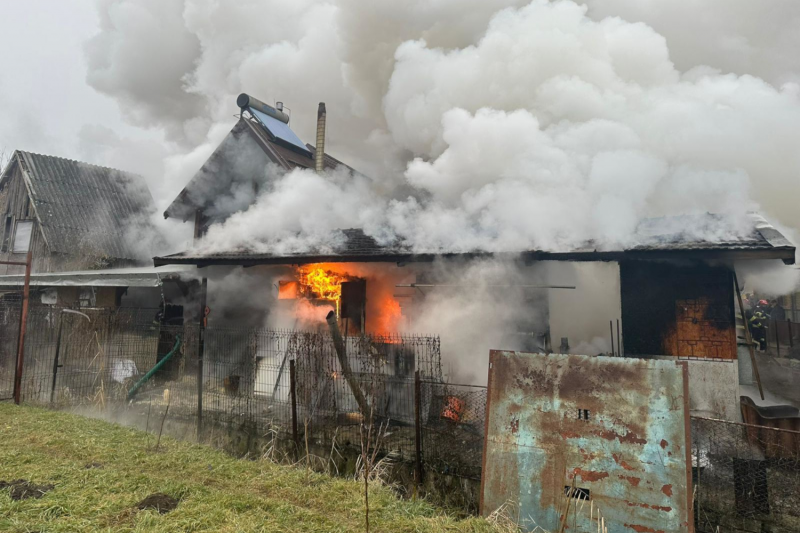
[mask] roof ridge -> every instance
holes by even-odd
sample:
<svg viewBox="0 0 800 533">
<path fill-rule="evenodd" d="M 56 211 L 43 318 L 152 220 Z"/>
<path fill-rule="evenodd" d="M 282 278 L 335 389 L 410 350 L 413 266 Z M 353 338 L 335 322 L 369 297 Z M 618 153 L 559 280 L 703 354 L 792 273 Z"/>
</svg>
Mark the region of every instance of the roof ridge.
<svg viewBox="0 0 800 533">
<path fill-rule="evenodd" d="M 135 172 L 96 164 L 65 157 L 57 156 L 22 150 L 15 150 L 18 152 L 26 155 L 30 155 L 49 158 L 52 159 L 56 159 L 73 163 L 76 163 L 104 170 L 114 171 L 132 175 L 144 179 L 142 175 Z"/>
</svg>

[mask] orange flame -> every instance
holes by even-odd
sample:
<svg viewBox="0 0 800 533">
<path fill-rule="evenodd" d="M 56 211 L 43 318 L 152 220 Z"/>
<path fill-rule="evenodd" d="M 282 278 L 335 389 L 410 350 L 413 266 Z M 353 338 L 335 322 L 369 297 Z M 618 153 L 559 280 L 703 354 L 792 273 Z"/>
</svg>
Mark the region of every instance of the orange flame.
<svg viewBox="0 0 800 533">
<path fill-rule="evenodd" d="M 338 315 L 340 306 L 341 294 L 341 285 L 347 278 L 334 272 L 327 270 L 320 266 L 310 266 L 300 268 L 300 283 L 310 291 L 309 297 L 317 298 L 327 300 L 334 302 L 337 314 Z"/>
<path fill-rule="evenodd" d="M 374 326 L 374 333 L 381 335 L 389 335 L 398 331 L 398 325 L 402 318 L 402 310 L 399 302 L 390 296 L 384 295 L 384 297 L 378 301 L 379 314 L 375 317 Z M 386 339 L 385 342 L 390 343 L 392 339 Z M 398 339 L 394 342 L 400 342 Z"/>
<path fill-rule="evenodd" d="M 318 263 L 301 266 L 297 269 L 299 288 L 293 297 L 314 300 L 325 300 L 332 303 L 337 316 L 341 315 L 342 283 L 364 278 L 369 280 L 370 293 L 366 303 L 367 331 L 379 335 L 388 335 L 398 332 L 403 319 L 403 312 L 400 304 L 393 295 L 395 279 L 386 275 L 382 275 L 379 269 L 344 263 Z M 291 292 L 288 286 L 282 288 L 287 295 Z M 320 318 L 314 314 L 314 322 Z"/>
</svg>

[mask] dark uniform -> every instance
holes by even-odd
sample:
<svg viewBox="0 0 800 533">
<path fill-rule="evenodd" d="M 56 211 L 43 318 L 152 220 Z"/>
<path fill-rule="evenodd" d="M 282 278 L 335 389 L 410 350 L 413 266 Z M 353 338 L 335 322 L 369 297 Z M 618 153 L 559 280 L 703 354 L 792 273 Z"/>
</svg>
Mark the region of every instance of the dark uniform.
<svg viewBox="0 0 800 533">
<path fill-rule="evenodd" d="M 766 350 L 766 331 L 768 316 L 762 305 L 758 305 L 753 311 L 752 315 L 749 320 L 749 323 L 753 340 L 759 343 L 759 347 L 762 351 Z"/>
<path fill-rule="evenodd" d="M 786 320 L 786 314 L 785 310 L 778 301 L 773 301 L 770 315 L 770 319 L 777 322 L 779 321 L 782 322 Z"/>
</svg>

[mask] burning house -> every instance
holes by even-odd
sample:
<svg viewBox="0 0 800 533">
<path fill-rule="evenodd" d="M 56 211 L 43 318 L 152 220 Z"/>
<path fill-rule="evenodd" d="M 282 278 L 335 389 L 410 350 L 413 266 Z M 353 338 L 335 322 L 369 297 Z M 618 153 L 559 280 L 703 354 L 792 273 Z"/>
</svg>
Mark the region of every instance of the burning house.
<svg viewBox="0 0 800 533">
<path fill-rule="evenodd" d="M 274 173 L 298 167 L 319 170 L 349 168 L 324 153 L 325 108 L 320 106 L 317 146 L 302 144 L 288 126 L 289 119 L 281 110 L 242 94 L 237 102 L 243 110 L 237 125 L 164 214 L 194 222 L 197 248 L 154 259 L 156 265 L 195 265 L 208 281 L 212 320 L 254 298 L 262 308 L 256 319 L 278 329 L 332 331 L 336 352 L 303 361 L 300 350 L 287 348 L 268 361 L 254 360 L 262 375 L 251 387 L 253 395 L 276 397 L 286 360 L 293 353 L 320 386 L 297 390 L 311 411 L 318 409 L 321 385 L 336 387 L 336 409 L 363 413 L 360 386 L 336 378 L 367 372 L 366 366 L 346 367 L 342 353 L 364 353 L 363 366 L 380 359 L 384 376 L 408 379 L 421 365 L 412 352 L 392 348 L 395 333 L 424 330 L 441 336 L 442 367 L 424 369 L 430 379 L 483 385 L 489 373 L 489 396 L 499 417 L 488 422 L 492 445 L 484 449 L 484 470 L 490 474 L 490 511 L 509 494 L 501 491 L 505 479 L 531 480 L 531 472 L 508 471 L 500 459 L 527 439 L 532 447 L 547 434 L 554 435 L 536 464 L 554 478 L 536 487 L 541 497 L 527 499 L 533 517 L 556 521 L 558 505 L 570 483 L 607 506 L 608 515 L 630 520 L 632 506 L 642 507 L 635 531 L 655 531 L 653 524 L 669 523 L 667 530 L 682 531 L 691 519 L 691 465 L 701 460 L 689 453 L 689 416 L 703 416 L 735 423 L 742 422 L 741 396 L 758 377 L 748 336 L 737 325 L 739 286 L 735 266 L 758 260 L 794 264 L 795 248 L 779 231 L 758 215 L 750 214 L 746 231 L 728 232 L 724 218 L 710 214 L 644 219 L 629 243 L 618 247 L 589 243 L 566 250 L 515 250 L 506 252 L 422 250 L 402 241 L 381 241 L 359 228 L 334 228 L 325 242 L 297 247 L 280 243 L 271 249 L 204 249 L 202 238 L 210 227 L 249 205 L 259 190 L 268 190 Z M 458 422 L 470 418 L 460 397 L 426 398 L 425 416 Z M 394 401 L 390 386 L 381 394 L 382 416 L 410 418 L 409 407 Z M 508 355 L 524 372 L 489 370 L 489 348 Z M 225 288 L 233 276 L 244 283 L 237 296 L 214 295 L 215 285 Z M 666 449 L 672 458 L 667 473 L 652 468 L 652 460 Z M 602 369 L 603 378 L 582 379 L 576 366 Z M 641 504 L 620 497 L 646 478 L 639 492 Z M 517 401 L 534 388 L 539 395 L 534 403 Z M 642 478 L 627 473 L 634 459 L 641 468 Z M 621 388 L 609 385 L 616 372 Z M 654 438 L 669 428 L 671 438 Z M 558 405 L 570 405 L 571 413 L 561 412 Z M 553 474 L 564 469 L 566 478 Z"/>
<path fill-rule="evenodd" d="M 260 319 L 285 328 L 325 327 L 325 318 L 332 310 L 346 335 L 374 334 L 386 335 L 424 324 L 428 331 L 456 330 L 465 339 L 445 361 L 445 365 L 469 367 L 450 374 L 477 383 L 485 382 L 486 348 L 538 351 L 584 351 L 625 357 L 686 359 L 689 363 L 691 407 L 694 411 L 739 420 L 739 361 L 748 350 L 736 333 L 734 265 L 741 261 L 770 260 L 794 263 L 795 246 L 762 218 L 752 214 L 749 234 L 711 239 L 707 235 L 726 235 L 721 217 L 704 215 L 647 219 L 638 227 L 634 245 L 615 249 L 600 249 L 590 245 L 567 251 L 532 250 L 512 253 L 421 253 L 399 242 L 383 244 L 360 229 L 335 229 L 326 245 L 295 252 L 265 253 L 242 250 L 205 252 L 202 248 L 155 259 L 156 265 L 195 265 L 211 275 L 238 267 L 246 267 L 252 291 L 262 291 L 264 311 Z M 290 128 L 288 114 L 243 94 L 237 101 L 243 112 L 231 132 L 164 214 L 194 222 L 198 240 L 211 225 L 227 217 L 239 190 L 257 191 L 269 187 L 271 168 L 336 169 L 344 164 L 324 153 L 325 107 L 320 105 L 317 146 L 303 144 Z M 436 315 L 434 302 L 459 294 L 462 307 L 477 300 L 503 322 L 449 324 L 445 314 Z M 512 266 L 469 279 L 468 266 L 490 260 Z M 600 281 L 575 275 L 588 264 L 596 267 Z M 591 306 L 592 294 L 602 288 L 605 295 L 599 306 Z"/>
</svg>

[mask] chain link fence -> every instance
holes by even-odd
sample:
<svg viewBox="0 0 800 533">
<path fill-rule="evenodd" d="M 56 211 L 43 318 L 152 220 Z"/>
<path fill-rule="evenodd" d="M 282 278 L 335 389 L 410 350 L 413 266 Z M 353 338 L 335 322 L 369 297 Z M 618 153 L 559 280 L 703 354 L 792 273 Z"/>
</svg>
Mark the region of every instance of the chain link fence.
<svg viewBox="0 0 800 533">
<path fill-rule="evenodd" d="M 440 473 L 477 480 L 481 477 L 483 446 L 484 442 L 487 390 L 484 386 L 461 385 L 427 381 L 421 382 L 423 455 L 426 468 Z"/>
<path fill-rule="evenodd" d="M 777 533 L 800 531 L 800 432 L 719 420 L 692 417 L 692 468 L 695 493 L 694 511 L 697 532 L 728 531 L 761 533 L 767 531 Z"/>
</svg>

